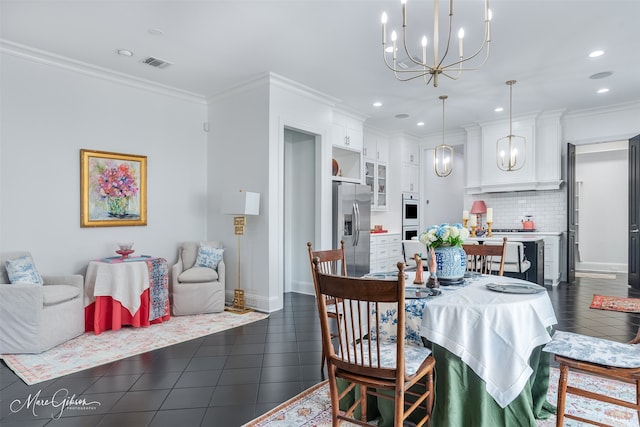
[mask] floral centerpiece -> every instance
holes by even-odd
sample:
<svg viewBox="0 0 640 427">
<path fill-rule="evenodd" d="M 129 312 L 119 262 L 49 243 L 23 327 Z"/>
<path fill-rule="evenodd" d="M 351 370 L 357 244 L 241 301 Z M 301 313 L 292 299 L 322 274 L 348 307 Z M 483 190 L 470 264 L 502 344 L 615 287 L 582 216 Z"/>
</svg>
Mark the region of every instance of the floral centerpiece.
<svg viewBox="0 0 640 427">
<path fill-rule="evenodd" d="M 425 245 L 428 249 L 432 249 L 435 256 L 436 266 L 436 271 L 431 271 L 430 273 L 437 276 L 442 282 L 448 280 L 456 282 L 462 279 L 466 270 L 466 254 L 462 248 L 462 244 L 469 236 L 469 231 L 459 223 L 453 224 L 444 223 L 439 225 L 433 225 L 427 228 L 419 237 L 420 242 Z"/>
<path fill-rule="evenodd" d="M 462 243 L 469 237 L 469 231 L 460 224 L 458 223 L 451 225 L 447 223 L 445 223 L 438 225 L 433 225 L 427 228 L 425 232 L 421 233 L 419 239 L 427 248 L 437 248 L 441 246 L 454 246 L 461 247 Z"/>
<path fill-rule="evenodd" d="M 130 170 L 129 164 L 124 162 L 117 165 L 109 165 L 104 168 L 98 178 L 98 190 L 100 197 L 106 200 L 109 214 L 115 217 L 126 217 L 130 197 L 137 195 L 139 190 L 135 178 L 136 173 L 135 170 Z"/>
</svg>

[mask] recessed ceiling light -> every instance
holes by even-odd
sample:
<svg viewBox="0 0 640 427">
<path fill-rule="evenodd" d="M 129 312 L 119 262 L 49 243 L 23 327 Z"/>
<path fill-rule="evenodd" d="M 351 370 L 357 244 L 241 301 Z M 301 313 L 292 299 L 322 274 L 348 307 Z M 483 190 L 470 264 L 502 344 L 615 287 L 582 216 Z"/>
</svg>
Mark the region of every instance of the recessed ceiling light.
<svg viewBox="0 0 640 427">
<path fill-rule="evenodd" d="M 408 118 L 410 114 L 402 113 L 400 114 L 395 115 L 395 118 L 402 119 Z"/>
<path fill-rule="evenodd" d="M 118 55 L 130 57 L 133 56 L 133 52 L 129 50 L 123 49 L 117 49 L 116 52 Z"/>
<path fill-rule="evenodd" d="M 606 78 L 612 75 L 614 73 L 610 71 L 604 71 L 606 72 L 601 72 L 594 74 L 589 77 L 591 79 L 601 79 Z"/>
<path fill-rule="evenodd" d="M 419 122 L 418 121 L 417 126 L 423 126 L 426 124 L 423 122 Z"/>
<path fill-rule="evenodd" d="M 589 54 L 589 57 L 592 58 L 598 57 L 604 54 L 604 51 L 600 50 L 595 50 Z"/>
<path fill-rule="evenodd" d="M 159 36 L 164 34 L 164 32 L 162 29 L 156 28 L 152 28 L 148 30 L 149 34 Z"/>
<path fill-rule="evenodd" d="M 374 102 L 373 105 L 375 107 L 380 107 L 382 106 L 382 102 L 376 101 L 378 102 Z"/>
<path fill-rule="evenodd" d="M 504 111 L 504 108 L 502 107 L 498 107 L 493 110 L 496 112 L 500 112 Z"/>
<path fill-rule="evenodd" d="M 607 88 L 602 88 L 598 90 L 597 93 L 601 94 L 604 93 L 608 92 L 610 90 Z"/>
</svg>

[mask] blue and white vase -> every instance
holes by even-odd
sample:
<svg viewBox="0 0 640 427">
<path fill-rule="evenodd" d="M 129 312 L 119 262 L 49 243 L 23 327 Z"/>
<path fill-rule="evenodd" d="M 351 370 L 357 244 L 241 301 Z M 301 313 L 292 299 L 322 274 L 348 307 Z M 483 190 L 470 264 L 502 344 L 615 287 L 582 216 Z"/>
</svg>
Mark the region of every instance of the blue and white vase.
<svg viewBox="0 0 640 427">
<path fill-rule="evenodd" d="M 466 270 L 466 254 L 462 248 L 458 246 L 440 246 L 434 249 L 436 260 L 436 273 L 438 278 L 452 280 L 463 278 Z"/>
</svg>

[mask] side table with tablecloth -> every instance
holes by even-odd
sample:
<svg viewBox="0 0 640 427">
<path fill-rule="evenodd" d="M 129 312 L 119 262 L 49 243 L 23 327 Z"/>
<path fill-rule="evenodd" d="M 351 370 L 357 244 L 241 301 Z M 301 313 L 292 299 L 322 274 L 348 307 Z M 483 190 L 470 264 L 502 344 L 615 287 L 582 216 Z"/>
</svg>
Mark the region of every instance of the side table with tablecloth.
<svg viewBox="0 0 640 427">
<path fill-rule="evenodd" d="M 85 280 L 85 331 L 93 331 L 98 334 L 107 329 L 118 330 L 124 325 L 130 325 L 134 327 L 143 327 L 169 320 L 168 267 L 167 261 L 162 258 L 143 257 L 126 260 L 108 259 L 91 261 L 87 269 Z"/>
</svg>

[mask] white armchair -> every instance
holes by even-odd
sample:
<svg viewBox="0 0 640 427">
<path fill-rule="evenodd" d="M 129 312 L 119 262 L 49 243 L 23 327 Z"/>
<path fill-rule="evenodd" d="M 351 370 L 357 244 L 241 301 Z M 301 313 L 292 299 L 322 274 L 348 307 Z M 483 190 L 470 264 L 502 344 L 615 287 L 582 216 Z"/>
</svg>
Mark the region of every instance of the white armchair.
<svg viewBox="0 0 640 427">
<path fill-rule="evenodd" d="M 172 268 L 171 274 L 172 278 L 170 296 L 173 315 L 187 315 L 205 313 L 220 312 L 224 310 L 225 296 L 225 266 L 223 258 L 218 262 L 216 269 L 195 265 L 200 245 L 200 242 L 183 242 L 178 249 L 178 261 Z M 223 249 L 220 242 L 203 242 L 202 244 L 208 247 Z"/>
<path fill-rule="evenodd" d="M 0 354 L 23 353 L 40 353 L 84 333 L 84 281 L 82 275 L 52 276 L 42 276 L 44 284 L 18 283 L 11 284 L 5 266 L 5 262 L 24 256 L 32 256 L 27 252 L 4 253 L 0 258 Z"/>
</svg>

